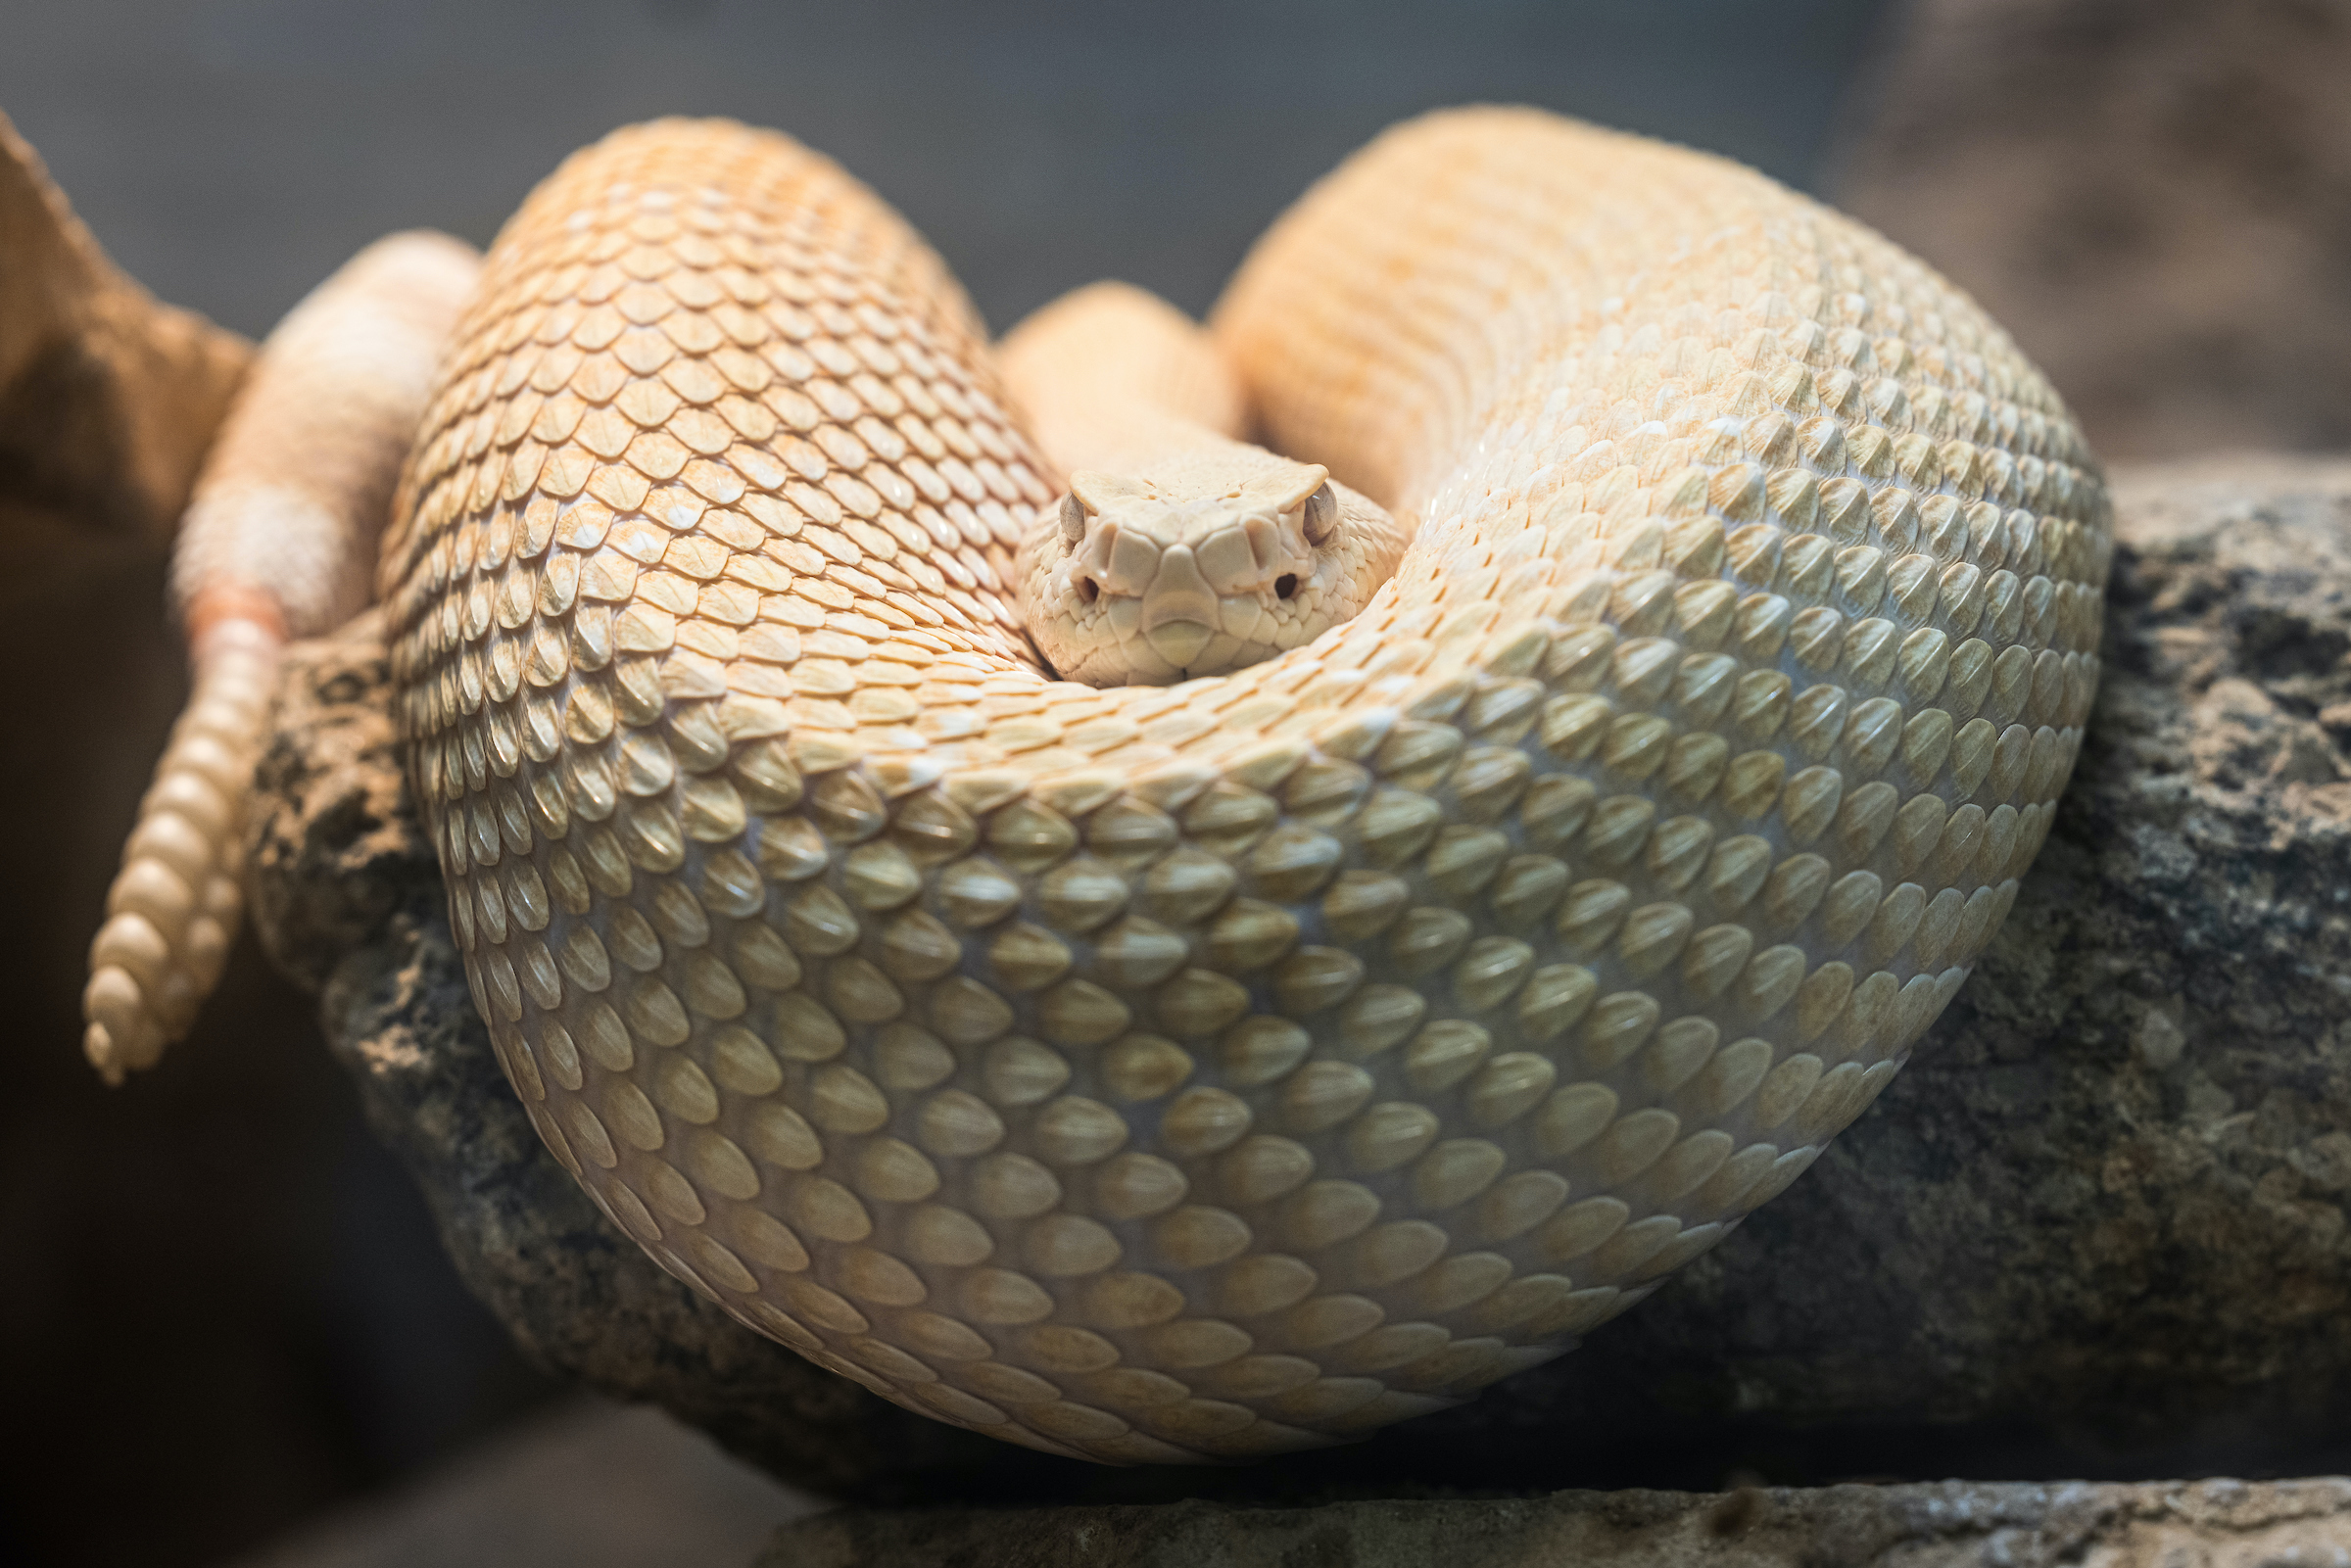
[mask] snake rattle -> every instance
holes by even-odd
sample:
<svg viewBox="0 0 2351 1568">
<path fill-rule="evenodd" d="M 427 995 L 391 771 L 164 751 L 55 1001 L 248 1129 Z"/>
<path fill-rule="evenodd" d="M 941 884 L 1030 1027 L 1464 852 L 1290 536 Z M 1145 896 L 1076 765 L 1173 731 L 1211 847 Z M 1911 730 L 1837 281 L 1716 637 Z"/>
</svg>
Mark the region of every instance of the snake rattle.
<svg viewBox="0 0 2351 1568">
<path fill-rule="evenodd" d="M 572 158 L 530 197 L 479 267 L 449 242 L 408 237 L 362 256 L 273 337 L 198 490 L 177 579 L 199 650 L 198 701 L 159 772 L 93 954 L 88 1051 L 110 1077 L 149 1063 L 194 1010 L 234 919 L 238 822 L 275 647 L 357 607 L 369 524 L 399 469 L 378 573 L 414 797 L 438 853 L 476 1006 L 539 1133 L 617 1226 L 739 1319 L 907 1407 L 1046 1450 L 1119 1462 L 1233 1458 L 1347 1440 L 1559 1354 L 1790 1184 L 1887 1083 L 1999 925 L 2048 827 L 2091 704 L 2111 527 L 2102 480 L 2056 395 L 1972 302 L 1884 239 L 1743 167 L 1525 110 L 1435 114 L 1386 133 L 1312 190 L 1255 248 L 1203 332 L 1144 295 L 1104 285 L 1042 311 L 991 357 L 982 323 L 933 252 L 864 187 L 783 136 L 708 121 L 633 127 Z"/>
</svg>

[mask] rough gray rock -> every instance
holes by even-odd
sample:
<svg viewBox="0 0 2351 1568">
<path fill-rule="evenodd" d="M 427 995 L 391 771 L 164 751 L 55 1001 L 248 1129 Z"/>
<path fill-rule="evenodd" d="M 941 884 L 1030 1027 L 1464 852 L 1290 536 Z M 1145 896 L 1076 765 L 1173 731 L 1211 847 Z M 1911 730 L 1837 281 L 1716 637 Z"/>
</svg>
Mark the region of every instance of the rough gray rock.
<svg viewBox="0 0 2351 1568">
<path fill-rule="evenodd" d="M 2351 289 L 2344 286 L 2351 214 L 2351 0 L 1911 0 L 1846 143 L 1834 199 L 1923 257 L 1979 298 L 2061 390 L 2105 456 L 2176 456 L 2241 446 L 2340 450 L 2351 446 Z"/>
<path fill-rule="evenodd" d="M 2342 1462 L 2351 1417 L 2351 462 L 2247 459 L 2121 475 L 2122 549 L 2109 623 L 2107 681 L 2075 782 L 2026 893 L 1970 985 L 1875 1108 L 1794 1189 L 1583 1351 L 1356 1447 L 1210 1478 L 1086 1470 L 919 1421 L 756 1339 L 664 1275 L 601 1219 L 533 1138 L 472 1015 L 422 845 L 401 803 L 368 625 L 295 661 L 259 824 L 257 913 L 297 975 L 326 975 L 325 1027 L 384 1133 L 424 1185 L 462 1272 L 540 1360 L 608 1391 L 660 1402 L 795 1481 L 891 1495 L 1152 1498 L 1201 1492 L 1283 1496 L 1413 1484 L 1518 1491 L 1575 1483 L 1713 1486 L 1733 1464 L 1779 1476 L 2319 1470 Z"/>
<path fill-rule="evenodd" d="M 1349 1500 L 1309 1508 L 1233 1508 L 1205 1502 L 1017 1510 L 844 1510 L 793 1523 L 780 1531 L 756 1568 L 856 1568 L 877 1564 L 952 1563 L 961 1568 L 1286 1568 L 1307 1563 L 1397 1568 L 1443 1562 L 1466 1568 L 2343 1568 L 2351 1563 L 2351 1481 L 2336 1479 L 2263 1485 L 2225 1481 L 2120 1486 L 1948 1483 L 1878 1487 L 1847 1485 L 1810 1491 L 1750 1488 L 1711 1497 L 1651 1491 L 1559 1493 L 1527 1500 Z"/>
</svg>

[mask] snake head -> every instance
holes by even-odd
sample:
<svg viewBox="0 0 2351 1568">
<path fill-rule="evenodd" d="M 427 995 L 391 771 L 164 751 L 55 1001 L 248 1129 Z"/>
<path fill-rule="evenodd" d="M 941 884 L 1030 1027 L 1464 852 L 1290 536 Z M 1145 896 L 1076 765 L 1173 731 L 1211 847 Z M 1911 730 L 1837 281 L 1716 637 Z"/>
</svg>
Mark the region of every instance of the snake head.
<svg viewBox="0 0 2351 1568">
<path fill-rule="evenodd" d="M 1350 510 L 1378 511 L 1367 501 L 1332 484 L 1325 468 L 1238 448 L 1173 458 L 1143 476 L 1078 470 L 1031 574 L 1029 627 L 1062 675 L 1098 684 L 1160 684 L 1245 667 L 1311 639 L 1360 603 L 1337 580 L 1353 563 L 1343 548 Z"/>
</svg>

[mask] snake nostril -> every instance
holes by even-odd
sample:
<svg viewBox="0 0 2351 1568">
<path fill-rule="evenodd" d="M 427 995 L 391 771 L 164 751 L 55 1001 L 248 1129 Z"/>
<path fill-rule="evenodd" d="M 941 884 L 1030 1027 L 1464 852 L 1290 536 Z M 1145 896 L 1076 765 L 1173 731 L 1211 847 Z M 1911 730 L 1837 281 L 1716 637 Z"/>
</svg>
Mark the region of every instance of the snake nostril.
<svg viewBox="0 0 2351 1568">
<path fill-rule="evenodd" d="M 1098 597 L 1100 590 L 1096 579 L 1089 575 L 1079 575 L 1076 580 L 1076 588 L 1081 601 L 1088 604 L 1094 603 Z"/>
<path fill-rule="evenodd" d="M 1275 581 L 1274 591 L 1278 598 L 1285 600 L 1292 598 L 1297 589 L 1297 577 L 1293 574 L 1284 574 Z"/>
</svg>

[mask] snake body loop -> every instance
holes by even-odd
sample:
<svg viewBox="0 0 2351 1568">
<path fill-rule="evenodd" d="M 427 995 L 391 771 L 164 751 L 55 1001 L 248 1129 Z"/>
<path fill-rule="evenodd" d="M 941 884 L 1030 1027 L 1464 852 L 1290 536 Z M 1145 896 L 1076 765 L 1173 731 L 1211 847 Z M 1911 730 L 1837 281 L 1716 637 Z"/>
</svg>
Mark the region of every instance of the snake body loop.
<svg viewBox="0 0 2351 1568">
<path fill-rule="evenodd" d="M 904 222 L 834 166 L 782 137 L 710 122 L 641 126 L 574 157 L 532 197 L 493 249 L 409 460 L 382 563 L 403 726 L 478 1007 L 540 1134 L 618 1225 L 742 1320 L 904 1405 L 1044 1449 L 1123 1462 L 1242 1456 L 1339 1441 L 1448 1402 L 1571 1347 L 1792 1182 L 1892 1076 L 1999 924 L 2048 825 L 2090 707 L 2110 531 L 2102 485 L 2059 401 L 1975 305 L 1884 240 L 1741 167 L 1528 112 L 1469 110 L 1395 129 L 1318 187 L 1259 245 L 1212 320 L 1213 339 L 1276 447 L 1415 530 L 1350 620 L 1231 675 L 1109 690 L 1046 678 L 1031 656 L 1010 588 L 1073 551 L 1058 470 L 1015 414 L 963 295 Z M 1209 373 L 1178 400 L 1231 435 L 1235 401 Z M 1035 399 L 1046 437 L 1084 416 Z"/>
</svg>

